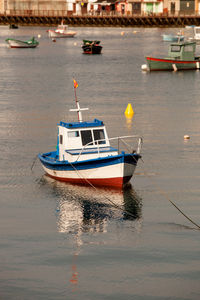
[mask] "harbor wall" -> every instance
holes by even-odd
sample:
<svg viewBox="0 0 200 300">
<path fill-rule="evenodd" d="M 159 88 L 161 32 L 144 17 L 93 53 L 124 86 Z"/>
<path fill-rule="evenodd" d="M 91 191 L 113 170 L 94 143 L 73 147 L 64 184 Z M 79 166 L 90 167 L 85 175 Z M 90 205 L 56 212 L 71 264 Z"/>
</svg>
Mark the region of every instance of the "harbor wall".
<svg viewBox="0 0 200 300">
<path fill-rule="evenodd" d="M 83 15 L 73 15 L 68 12 L 61 11 L 56 13 L 52 11 L 48 11 L 48 15 L 47 13 L 42 14 L 41 10 L 39 15 L 36 11 L 24 11 L 23 13 L 7 14 L 0 14 L 0 25 L 17 24 L 23 26 L 33 25 L 40 26 L 44 26 L 55 25 L 60 24 L 62 20 L 67 24 L 73 26 L 109 26 L 132 27 L 182 27 L 194 25 L 196 26 L 200 26 L 200 16 L 198 15 L 194 16 L 190 15 L 186 16 L 167 16 L 163 15 L 149 16 L 143 16 L 137 15 L 133 16 L 111 16 L 103 15 L 99 16 Z"/>
</svg>

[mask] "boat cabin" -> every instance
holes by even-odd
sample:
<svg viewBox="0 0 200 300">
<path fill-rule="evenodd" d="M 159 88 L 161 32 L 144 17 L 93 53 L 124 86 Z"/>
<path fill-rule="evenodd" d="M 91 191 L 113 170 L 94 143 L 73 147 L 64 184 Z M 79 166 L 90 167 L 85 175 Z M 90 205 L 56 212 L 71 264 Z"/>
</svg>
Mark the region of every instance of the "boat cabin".
<svg viewBox="0 0 200 300">
<path fill-rule="evenodd" d="M 64 32 L 68 30 L 68 25 L 66 25 L 60 24 L 62 25 L 58 25 L 57 29 L 54 31 L 59 32 Z"/>
<path fill-rule="evenodd" d="M 171 58 L 183 60 L 189 60 L 187 61 L 195 60 L 196 42 L 184 42 L 182 43 L 173 43 L 169 46 L 168 57 L 169 58 Z"/>
<path fill-rule="evenodd" d="M 67 160 L 70 162 L 81 160 L 86 160 L 88 159 L 102 157 L 110 155 L 117 155 L 118 153 L 117 149 L 111 147 L 108 138 L 106 130 L 103 121 L 95 119 L 91 122 L 78 122 L 66 123 L 61 121 L 58 125 L 57 155 L 58 155 L 60 161 Z"/>
<path fill-rule="evenodd" d="M 196 27 L 195 25 L 194 30 L 194 39 L 199 40 L 200 40 L 200 27 Z"/>
</svg>

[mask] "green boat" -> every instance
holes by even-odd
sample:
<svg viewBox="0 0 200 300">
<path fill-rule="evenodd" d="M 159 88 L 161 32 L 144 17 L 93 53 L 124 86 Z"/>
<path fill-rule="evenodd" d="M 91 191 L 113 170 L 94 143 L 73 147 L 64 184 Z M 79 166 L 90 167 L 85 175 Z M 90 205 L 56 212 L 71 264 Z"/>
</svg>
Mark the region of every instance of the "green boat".
<svg viewBox="0 0 200 300">
<path fill-rule="evenodd" d="M 196 42 L 179 42 L 177 43 L 172 43 L 169 47 L 168 53 L 168 57 L 164 58 L 146 57 L 147 63 L 147 65 L 142 65 L 142 70 L 149 71 L 160 71 L 167 70 L 171 71 L 184 70 L 191 70 L 200 69 L 200 58 L 199 56 L 195 56 L 196 46 Z"/>
<path fill-rule="evenodd" d="M 90 44 L 88 45 L 93 44 L 100 44 L 100 41 L 94 40 L 83 40 L 83 44 Z"/>
<path fill-rule="evenodd" d="M 95 40 L 91 41 L 93 40 L 83 40 L 83 46 L 82 44 L 83 53 L 88 54 L 101 54 L 102 48 L 101 44 L 100 46 L 100 41 Z"/>
<path fill-rule="evenodd" d="M 39 44 L 39 43 L 33 36 L 31 39 L 24 41 L 11 38 L 7 38 L 5 41 L 9 44 L 10 48 L 36 48 Z"/>
</svg>

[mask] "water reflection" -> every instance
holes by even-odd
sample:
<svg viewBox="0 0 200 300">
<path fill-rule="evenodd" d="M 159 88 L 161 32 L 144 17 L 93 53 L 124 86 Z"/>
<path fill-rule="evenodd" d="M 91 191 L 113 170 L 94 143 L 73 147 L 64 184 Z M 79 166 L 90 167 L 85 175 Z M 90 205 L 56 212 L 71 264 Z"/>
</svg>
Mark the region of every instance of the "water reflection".
<svg viewBox="0 0 200 300">
<path fill-rule="evenodd" d="M 132 129 L 133 118 L 131 117 L 126 117 L 126 126 L 128 129 Z"/>
<path fill-rule="evenodd" d="M 51 193 L 57 200 L 56 215 L 58 232 L 66 234 L 72 234 L 74 240 L 73 247 L 72 261 L 71 261 L 68 280 L 71 288 L 71 293 L 76 294 L 79 285 L 80 275 L 78 268 L 80 252 L 84 243 L 84 233 L 106 233 L 109 224 L 108 220 L 113 219 L 121 221 L 128 221 L 138 233 L 141 227 L 142 207 L 142 200 L 130 184 L 127 188 L 121 191 L 107 188 L 94 188 L 86 186 L 81 186 L 68 184 L 54 180 L 44 174 L 40 181 L 41 188 L 43 185 L 46 191 Z M 99 241 L 94 241 L 91 243 L 99 243 Z"/>
<path fill-rule="evenodd" d="M 56 210 L 58 231 L 64 233 L 73 233 L 77 234 L 83 232 L 107 232 L 107 221 L 112 218 L 123 220 L 131 220 L 136 221 L 140 219 L 142 215 L 142 200 L 130 184 L 126 189 L 121 191 L 117 190 L 101 188 L 93 188 L 84 186 L 80 186 L 68 184 L 54 180 L 44 175 L 40 184 L 47 184 L 51 188 L 58 198 L 58 201 Z"/>
</svg>

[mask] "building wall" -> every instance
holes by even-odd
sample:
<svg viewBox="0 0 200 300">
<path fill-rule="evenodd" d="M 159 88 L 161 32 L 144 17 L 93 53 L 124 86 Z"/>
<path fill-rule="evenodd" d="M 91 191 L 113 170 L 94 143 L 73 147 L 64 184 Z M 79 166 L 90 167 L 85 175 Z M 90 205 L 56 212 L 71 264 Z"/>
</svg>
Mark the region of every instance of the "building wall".
<svg viewBox="0 0 200 300">
<path fill-rule="evenodd" d="M 4 10 L 4 1 L 0 0 L 0 12 L 1 14 Z"/>
<path fill-rule="evenodd" d="M 191 14 L 200 12 L 200 0 L 136 0 L 122 0 L 116 5 L 118 13 L 133 14 L 150 14 L 165 13 L 172 14 L 187 13 Z M 91 6 L 93 11 L 97 10 L 97 4 L 95 4 L 94 0 L 36 0 L 0 0 L 0 13 L 4 13 L 5 11 L 16 10 L 26 10 L 31 12 L 33 10 L 38 11 L 36 10 L 59 11 L 70 11 L 78 14 L 87 13 L 91 12 Z M 94 3 L 91 5 L 92 1 Z"/>
<path fill-rule="evenodd" d="M 67 1 L 65 0 L 55 0 L 53 1 L 47 0 L 7 0 L 7 9 L 10 10 L 67 10 Z"/>
<path fill-rule="evenodd" d="M 194 13 L 195 11 L 195 1 L 193 0 L 180 0 L 180 12 L 188 14 L 186 13 Z"/>
<path fill-rule="evenodd" d="M 128 11 L 132 14 L 141 14 L 141 0 L 129 0 L 128 3 Z"/>
</svg>

